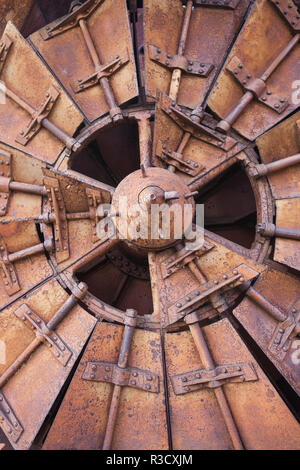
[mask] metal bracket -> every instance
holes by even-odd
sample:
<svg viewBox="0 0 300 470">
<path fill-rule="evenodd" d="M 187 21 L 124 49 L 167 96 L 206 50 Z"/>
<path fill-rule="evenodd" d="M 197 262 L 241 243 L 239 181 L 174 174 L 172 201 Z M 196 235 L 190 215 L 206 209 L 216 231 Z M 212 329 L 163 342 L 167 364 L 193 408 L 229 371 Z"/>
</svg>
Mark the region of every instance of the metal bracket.
<svg viewBox="0 0 300 470">
<path fill-rule="evenodd" d="M 26 128 L 21 131 L 19 135 L 15 140 L 18 143 L 24 146 L 26 146 L 31 139 L 39 132 L 42 126 L 42 121 L 49 116 L 54 106 L 60 95 L 59 91 L 52 85 L 51 86 L 47 93 L 46 92 L 46 97 L 39 109 L 35 111 L 30 122 L 26 127 Z"/>
<path fill-rule="evenodd" d="M 208 7 L 221 8 L 234 10 L 240 2 L 240 0 L 193 0 L 193 5 L 196 7 L 202 6 L 204 7 Z M 185 4 L 187 3 L 187 0 L 182 0 L 182 3 Z"/>
<path fill-rule="evenodd" d="M 72 352 L 58 335 L 57 333 L 49 329 L 45 321 L 26 304 L 22 304 L 18 309 L 14 311 L 15 315 L 29 327 L 36 331 L 37 338 L 42 337 L 45 342 L 48 343 L 49 348 L 52 353 L 63 366 L 66 366 L 72 355 Z"/>
<path fill-rule="evenodd" d="M 204 63 L 200 61 L 190 60 L 184 56 L 178 55 L 172 55 L 161 50 L 159 47 L 150 44 L 148 45 L 149 51 L 149 56 L 152 61 L 159 63 L 159 64 L 172 70 L 176 69 L 180 69 L 186 73 L 203 77 L 207 77 L 213 69 L 214 65 L 210 63 Z"/>
<path fill-rule="evenodd" d="M 156 151 L 156 156 L 160 158 L 166 165 L 171 165 L 175 167 L 180 171 L 191 176 L 196 176 L 203 171 L 205 167 L 197 162 L 189 158 L 183 159 L 183 154 L 167 149 L 167 144 L 159 140 L 157 144 Z"/>
<path fill-rule="evenodd" d="M 159 393 L 159 376 L 149 371 L 136 368 L 125 368 L 123 369 L 112 363 L 102 362 L 88 362 L 82 376 L 83 380 L 86 380 L 98 382 L 107 382 L 124 387 L 125 386 L 131 387 L 154 393 Z"/>
<path fill-rule="evenodd" d="M 13 410 L 2 393 L 0 391 L 0 424 L 3 430 L 10 440 L 16 443 L 19 439 L 24 430 L 19 421 L 15 415 Z"/>
<path fill-rule="evenodd" d="M 297 7 L 292 0 L 271 0 L 274 6 L 278 9 L 280 13 L 286 20 L 295 32 L 300 32 L 300 15 L 298 11 Z"/>
<path fill-rule="evenodd" d="M 78 25 L 80 20 L 87 19 L 105 0 L 87 0 L 83 5 L 76 9 L 71 13 L 62 18 L 55 22 L 53 26 L 48 26 L 40 32 L 42 38 L 45 40 L 51 39 L 51 38 L 63 33 L 68 30 L 72 29 Z"/>
<path fill-rule="evenodd" d="M 118 55 L 112 59 L 112 61 L 108 63 L 97 68 L 95 72 L 84 78 L 76 80 L 71 83 L 71 86 L 74 92 L 75 93 L 79 93 L 91 87 L 98 85 L 101 78 L 109 78 L 121 68 L 129 62 L 129 55 L 128 50 L 122 55 Z"/>
<path fill-rule="evenodd" d="M 98 242 L 99 238 L 97 234 L 97 226 L 101 218 L 98 214 L 97 210 L 102 201 L 102 196 L 100 191 L 90 188 L 86 188 L 86 196 L 87 194 L 89 208 L 90 218 L 92 220 L 93 232 L 92 238 L 94 243 Z"/>
<path fill-rule="evenodd" d="M 214 369 L 209 370 L 205 369 L 200 369 L 193 371 L 191 371 L 176 375 L 170 377 L 173 389 L 175 394 L 179 395 L 207 388 L 213 389 L 221 386 L 227 383 L 233 383 L 259 380 L 252 362 L 245 363 L 227 364 L 218 366 Z"/>
<path fill-rule="evenodd" d="M 6 34 L 2 37 L 0 44 L 0 73 L 1 73 L 8 54 L 13 43 L 13 42 L 10 37 Z"/>
<path fill-rule="evenodd" d="M 179 251 L 175 254 L 166 259 L 161 265 L 161 269 L 163 278 L 165 279 L 183 268 L 187 264 L 192 261 L 196 258 L 200 258 L 203 255 L 209 251 L 214 248 L 215 245 L 205 240 L 202 247 L 200 248 L 197 247 L 191 250 L 184 248 Z"/>
<path fill-rule="evenodd" d="M 18 279 L 17 275 L 16 270 L 13 264 L 9 262 L 9 254 L 5 243 L 2 237 L 0 235 L 0 275 L 2 279 L 6 293 L 11 296 L 20 291 L 21 289 Z"/>
<path fill-rule="evenodd" d="M 275 330 L 268 348 L 270 352 L 282 361 L 285 357 L 290 347 L 293 338 L 299 334 L 300 330 L 300 299 L 298 299 L 289 311 L 286 320 L 278 324 Z"/>
<path fill-rule="evenodd" d="M 10 191 L 9 186 L 11 179 L 11 160 L 12 158 L 10 154 L 0 149 L 0 216 L 4 216 L 6 214 L 9 200 Z"/>
<path fill-rule="evenodd" d="M 188 314 L 193 312 L 204 303 L 208 300 L 209 296 L 217 292 L 221 293 L 225 290 L 238 286 L 257 277 L 259 273 L 247 265 L 246 264 L 242 264 L 225 273 L 219 275 L 219 276 L 212 280 L 205 282 L 182 298 L 178 299 L 168 310 L 168 315 L 172 324 Z"/>
<path fill-rule="evenodd" d="M 180 107 L 172 102 L 171 98 L 166 95 L 162 94 L 160 102 L 161 108 L 184 132 L 188 132 L 198 139 L 209 144 L 222 149 L 227 152 L 235 147 L 236 143 L 234 139 L 216 131 L 198 122 L 194 118 L 195 114 L 192 112 L 188 114 L 182 111 Z M 205 120 L 205 114 L 202 121 L 203 123 Z"/>
<path fill-rule="evenodd" d="M 48 177 L 44 177 L 44 184 L 46 188 L 48 195 L 48 199 L 50 203 L 52 211 L 55 216 L 54 226 L 55 234 L 55 247 L 57 262 L 59 263 L 68 259 L 70 255 L 69 250 L 69 241 L 67 221 L 66 210 L 64 201 L 62 193 L 60 187 L 59 182 L 56 178 Z"/>
<path fill-rule="evenodd" d="M 240 84 L 244 90 L 249 91 L 258 99 L 258 101 L 267 106 L 275 111 L 280 115 L 289 105 L 287 98 L 282 98 L 273 93 L 267 89 L 265 82 L 260 78 L 254 78 L 237 56 L 234 56 L 226 67 L 226 70 L 233 75 Z"/>
</svg>

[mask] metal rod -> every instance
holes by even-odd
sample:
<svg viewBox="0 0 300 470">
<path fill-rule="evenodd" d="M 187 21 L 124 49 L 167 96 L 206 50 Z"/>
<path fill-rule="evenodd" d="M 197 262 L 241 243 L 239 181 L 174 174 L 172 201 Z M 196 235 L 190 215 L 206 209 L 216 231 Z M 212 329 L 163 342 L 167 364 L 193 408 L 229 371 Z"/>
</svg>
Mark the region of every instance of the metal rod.
<svg viewBox="0 0 300 470">
<path fill-rule="evenodd" d="M 300 153 L 299 153 L 292 156 L 281 159 L 267 164 L 264 164 L 256 165 L 255 169 L 255 173 L 254 176 L 257 177 L 261 177 L 286 168 L 294 165 L 300 163 Z"/>
<path fill-rule="evenodd" d="M 52 240 L 48 240 L 47 242 L 38 244 L 17 252 L 9 254 L 6 258 L 4 256 L 4 262 L 5 264 L 14 263 L 14 262 L 25 258 L 31 256 L 41 253 L 45 251 L 52 251 L 53 247 L 53 245 Z"/>
<path fill-rule="evenodd" d="M 182 56 L 184 53 L 191 16 L 193 5 L 193 0 L 188 0 L 186 7 L 185 14 L 183 21 L 182 29 L 178 49 L 178 55 Z M 172 75 L 170 86 L 169 95 L 172 99 L 176 101 L 178 96 L 181 78 L 182 71 L 179 69 L 174 69 Z"/>
<path fill-rule="evenodd" d="M 140 162 L 144 167 L 146 169 L 152 166 L 151 160 L 152 140 L 152 133 L 150 120 L 151 114 L 149 113 L 144 113 L 138 117 L 139 142 L 140 154 Z"/>
<path fill-rule="evenodd" d="M 13 190 L 14 191 L 19 191 L 25 193 L 35 194 L 45 196 L 47 196 L 47 191 L 45 187 L 43 186 L 34 185 L 26 183 L 11 181 L 9 184 L 9 189 Z"/>
<path fill-rule="evenodd" d="M 118 368 L 124 369 L 127 367 L 128 359 L 130 351 L 137 318 L 137 313 L 134 309 L 130 309 L 126 311 L 125 319 L 129 318 L 131 324 L 125 324 L 121 348 L 119 357 L 118 362 Z M 112 397 L 109 411 L 104 440 L 102 448 L 104 450 L 110 450 L 112 442 L 118 411 L 122 387 L 119 385 L 114 385 Z"/>
</svg>

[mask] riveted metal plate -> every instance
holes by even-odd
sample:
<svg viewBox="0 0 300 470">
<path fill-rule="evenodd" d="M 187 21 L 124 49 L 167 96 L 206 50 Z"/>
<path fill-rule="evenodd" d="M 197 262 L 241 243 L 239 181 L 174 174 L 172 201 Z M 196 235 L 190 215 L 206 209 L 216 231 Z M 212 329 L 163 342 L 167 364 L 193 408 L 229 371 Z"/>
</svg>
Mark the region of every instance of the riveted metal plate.
<svg viewBox="0 0 300 470">
<path fill-rule="evenodd" d="M 1 106 L 0 113 L 1 141 L 13 147 L 24 150 L 24 146 L 16 141 L 20 132 L 28 126 L 33 117 L 12 99 L 9 90 L 27 103 L 28 107 L 38 110 L 44 101 L 49 88 L 53 86 L 61 94 L 49 117 L 49 121 L 71 137 L 82 122 L 82 117 L 80 113 L 30 46 L 16 29 L 12 23 L 8 23 L 3 37 L 9 36 L 13 42 L 3 67 L 0 78 L 4 82 L 6 89 L 6 106 Z M 47 130 L 43 128 L 26 144 L 26 152 L 50 163 L 55 161 L 65 146 L 61 141 Z"/>
<path fill-rule="evenodd" d="M 274 7 L 271 0 L 258 0 L 253 7 L 231 51 L 208 99 L 208 103 L 211 108 L 220 118 L 225 119 L 230 112 L 235 108 L 245 91 L 233 75 L 226 70 L 230 62 L 236 55 L 249 72 L 253 79 L 263 78 L 265 73 L 290 42 L 297 39 L 286 20 L 282 16 L 278 9 Z M 266 80 L 267 87 L 270 93 L 279 96 L 282 100 L 287 99 L 289 106 L 279 114 L 255 98 L 244 108 L 233 124 L 234 129 L 250 140 L 254 139 L 283 119 L 297 107 L 292 101 L 292 86 L 298 75 L 297 67 L 300 51 L 298 39 L 288 54 L 280 59 L 272 74 Z M 249 44 L 255 44 L 255 47 L 249 47 Z"/>
<path fill-rule="evenodd" d="M 44 445 L 44 449 L 101 449 L 105 432 L 113 385 L 109 383 L 97 382 L 81 379 L 88 363 L 96 361 L 116 363 L 118 360 L 122 337 L 123 327 L 105 323 L 99 323 L 96 328 L 84 354 Z M 122 388 L 117 420 L 111 449 L 156 449 L 158 445 L 162 449 L 168 449 L 166 417 L 161 351 L 161 341 L 158 333 L 142 330 L 136 330 L 134 334 L 128 361 L 128 367 L 135 369 L 150 369 L 152 374 L 160 376 L 160 393 L 153 393 L 135 388 L 127 387 Z M 68 426 L 71 421 L 73 426 Z"/>
<path fill-rule="evenodd" d="M 57 21 L 30 36 L 31 41 L 88 119 L 92 121 L 108 112 L 109 107 L 98 79 L 94 82 L 89 81 L 89 88 L 85 87 L 85 79 L 91 75 L 95 74 L 95 68 L 79 25 L 79 20 L 81 16 L 87 27 L 102 66 L 116 62 L 115 71 L 108 79 L 116 101 L 117 105 L 123 104 L 137 96 L 138 91 L 133 48 L 126 4 L 126 0 L 97 0 L 97 2 L 88 2 L 84 7 L 83 14 L 79 17 L 75 10 L 73 14 Z M 102 70 L 99 65 L 96 72 Z M 79 85 L 81 92 L 77 93 Z"/>
<path fill-rule="evenodd" d="M 62 387 L 93 328 L 96 320 L 79 306 L 73 306 L 64 319 L 55 329 L 60 338 L 68 347 L 72 354 L 66 366 L 60 362 L 50 351 L 48 346 L 39 340 L 35 333 L 16 317 L 15 313 L 25 302 L 32 311 L 39 312 L 39 316 L 44 322 L 51 323 L 55 315 L 70 297 L 59 284 L 57 280 L 53 279 L 39 287 L 30 294 L 16 302 L 1 312 L 0 319 L 0 337 L 6 348 L 6 364 L 0 364 L 0 374 L 1 392 L 12 408 L 22 426 L 23 430 L 17 440 L 12 438 L 4 425 L 3 430 L 12 444 L 17 449 L 28 449 L 31 445 Z M 13 364 L 17 364 L 16 361 L 20 362 L 12 371 Z"/>
<path fill-rule="evenodd" d="M 229 406 L 244 447 L 248 449 L 290 449 L 299 447 L 300 434 L 299 425 L 257 363 L 226 318 L 209 326 L 202 328 L 206 343 L 217 366 L 224 366 L 237 362 L 251 363 L 257 376 L 257 380 L 246 382 L 224 384 L 223 389 Z M 171 382 L 170 377 L 191 370 L 204 369 L 190 331 L 176 333 L 167 333 L 165 341 L 170 407 L 170 420 L 172 431 L 173 446 L 177 449 L 232 449 L 232 443 L 215 394 L 215 390 L 205 389 L 184 394 L 179 396 L 175 395 Z M 278 431 L 274 436 L 275 427 Z"/>
<path fill-rule="evenodd" d="M 223 8 L 219 4 L 210 5 L 210 8 L 197 4 L 192 12 L 184 54 L 187 62 L 187 73 L 183 72 L 181 80 L 178 98 L 178 103 L 192 109 L 202 103 L 213 80 L 218 72 L 226 51 L 238 30 L 249 4 L 247 0 L 243 0 L 232 10 Z M 177 54 L 185 10 L 180 0 L 146 0 L 144 5 L 145 63 L 146 70 L 145 75 L 147 99 L 151 101 L 155 99 L 157 90 L 169 93 L 172 71 L 169 67 Z M 153 55 L 153 46 L 157 48 L 162 52 Z M 160 56 L 164 56 L 163 65 L 159 63 L 161 60 Z M 193 75 L 195 69 L 200 75 Z M 152 59 L 157 57 L 159 59 L 154 61 Z M 200 67 L 196 67 L 199 63 Z"/>
</svg>

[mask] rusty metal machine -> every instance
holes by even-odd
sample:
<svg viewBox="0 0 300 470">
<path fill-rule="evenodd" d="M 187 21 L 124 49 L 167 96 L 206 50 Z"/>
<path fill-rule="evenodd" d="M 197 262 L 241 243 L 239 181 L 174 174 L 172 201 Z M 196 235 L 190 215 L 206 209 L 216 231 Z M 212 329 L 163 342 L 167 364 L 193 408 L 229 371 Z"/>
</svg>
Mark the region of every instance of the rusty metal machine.
<svg viewBox="0 0 300 470">
<path fill-rule="evenodd" d="M 298 0 L 59 0 L 0 0 L 0 391 L 0 449 L 91 450 L 300 449 L 300 107 L 300 8 Z M 155 238 L 148 231 L 144 238 L 124 233 L 122 227 L 132 218 L 117 208 L 123 197 L 142 208 L 144 221 L 158 202 L 167 206 L 192 207 L 189 223 L 201 237 L 194 218 L 196 204 L 205 204 L 204 244 L 191 246 L 183 235 L 180 240 L 171 234 Z M 98 228 L 106 215 L 121 237 L 99 236 Z M 98 206 L 110 208 L 101 213 Z"/>
</svg>

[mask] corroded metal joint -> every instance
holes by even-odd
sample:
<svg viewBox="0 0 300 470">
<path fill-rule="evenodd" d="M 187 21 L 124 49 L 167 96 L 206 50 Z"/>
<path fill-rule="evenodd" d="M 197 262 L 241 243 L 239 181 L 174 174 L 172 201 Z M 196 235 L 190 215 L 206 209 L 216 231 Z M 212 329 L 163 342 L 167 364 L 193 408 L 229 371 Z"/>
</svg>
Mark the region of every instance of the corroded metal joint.
<svg viewBox="0 0 300 470">
<path fill-rule="evenodd" d="M 134 309 L 127 309 L 124 315 L 124 324 L 128 326 L 133 327 L 135 328 L 137 323 L 137 311 Z"/>
</svg>

